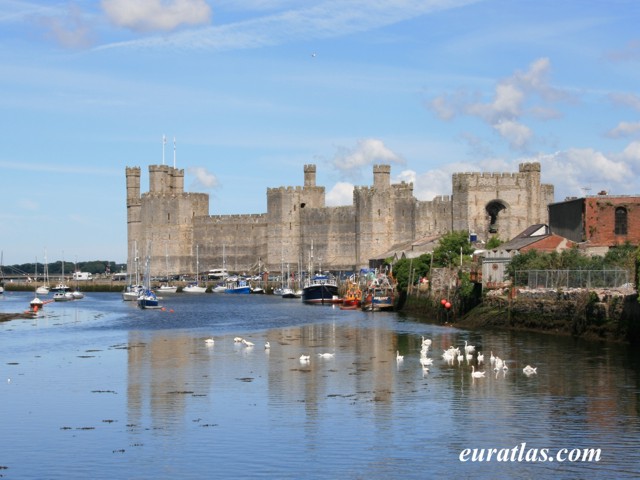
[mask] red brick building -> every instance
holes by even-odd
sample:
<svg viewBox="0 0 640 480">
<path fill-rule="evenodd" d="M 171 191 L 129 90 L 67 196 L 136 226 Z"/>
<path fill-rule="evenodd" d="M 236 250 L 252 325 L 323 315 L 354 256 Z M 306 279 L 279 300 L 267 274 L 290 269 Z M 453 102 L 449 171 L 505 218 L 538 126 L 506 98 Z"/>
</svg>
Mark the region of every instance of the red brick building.
<svg viewBox="0 0 640 480">
<path fill-rule="evenodd" d="M 580 244 L 583 248 L 598 250 L 605 250 L 613 246 L 624 244 L 628 242 L 633 245 L 640 245 L 640 196 L 623 196 L 597 195 L 554 203 L 549 205 L 549 225 L 552 233 L 562 236 Z"/>
</svg>

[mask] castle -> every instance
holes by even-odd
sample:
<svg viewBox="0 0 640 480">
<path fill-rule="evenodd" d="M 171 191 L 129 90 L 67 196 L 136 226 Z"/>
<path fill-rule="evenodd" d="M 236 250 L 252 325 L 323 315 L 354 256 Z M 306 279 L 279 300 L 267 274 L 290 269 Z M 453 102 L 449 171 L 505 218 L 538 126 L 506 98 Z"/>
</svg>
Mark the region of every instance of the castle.
<svg viewBox="0 0 640 480">
<path fill-rule="evenodd" d="M 452 175 L 452 196 L 436 196 L 432 201 L 419 201 L 413 196 L 413 183 L 391 184 L 389 165 L 373 165 L 373 186 L 354 187 L 352 206 L 329 207 L 325 206 L 325 188 L 316 184 L 316 165 L 304 165 L 304 185 L 267 188 L 267 213 L 245 215 L 209 215 L 209 194 L 184 192 L 184 170 L 164 165 L 149 165 L 149 192 L 140 194 L 140 167 L 126 167 L 128 244 L 128 272 L 134 271 L 134 257 L 150 257 L 151 275 L 195 273 L 197 259 L 200 271 L 224 267 L 233 272 L 257 272 L 258 268 L 279 272 L 283 264 L 306 270 L 312 251 L 314 265 L 325 270 L 352 271 L 369 265 L 369 260 L 407 241 L 454 231 L 468 231 L 484 242 L 494 235 L 507 241 L 532 224 L 547 223 L 547 205 L 553 202 L 553 185 L 540 184 L 540 163 L 520 163 L 518 173 L 457 173 Z"/>
</svg>

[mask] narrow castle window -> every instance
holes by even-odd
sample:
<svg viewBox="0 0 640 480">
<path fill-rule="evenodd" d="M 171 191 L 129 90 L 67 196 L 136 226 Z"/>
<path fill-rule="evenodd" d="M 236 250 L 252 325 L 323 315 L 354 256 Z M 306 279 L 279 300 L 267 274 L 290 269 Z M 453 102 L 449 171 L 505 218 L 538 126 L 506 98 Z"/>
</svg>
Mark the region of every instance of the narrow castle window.
<svg viewBox="0 0 640 480">
<path fill-rule="evenodd" d="M 615 222 L 614 233 L 617 235 L 627 235 L 627 209 L 623 207 L 618 207 L 615 211 Z"/>
<path fill-rule="evenodd" d="M 170 222 L 170 213 L 168 213 L 167 216 L 167 221 Z"/>
</svg>

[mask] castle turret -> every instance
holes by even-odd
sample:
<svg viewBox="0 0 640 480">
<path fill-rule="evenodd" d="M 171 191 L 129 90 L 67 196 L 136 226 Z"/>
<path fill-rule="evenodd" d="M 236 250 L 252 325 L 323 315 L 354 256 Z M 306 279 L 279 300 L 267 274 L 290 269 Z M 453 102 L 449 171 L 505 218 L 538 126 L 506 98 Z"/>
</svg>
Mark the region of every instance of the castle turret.
<svg viewBox="0 0 640 480">
<path fill-rule="evenodd" d="M 390 188 L 390 173 L 391 169 L 390 165 L 374 165 L 373 168 L 374 183 L 373 187 L 379 190 L 384 190 Z"/>
<path fill-rule="evenodd" d="M 316 164 L 309 164 L 304 166 L 304 187 L 316 187 Z"/>
<path fill-rule="evenodd" d="M 135 255 L 136 255 L 134 246 L 136 242 L 141 240 L 140 236 L 141 232 L 141 208 L 140 185 L 140 167 L 126 167 L 127 208 L 127 227 L 128 247 L 127 254 L 128 258 L 127 263 L 128 272 L 132 272 L 134 268 L 133 264 Z"/>
</svg>

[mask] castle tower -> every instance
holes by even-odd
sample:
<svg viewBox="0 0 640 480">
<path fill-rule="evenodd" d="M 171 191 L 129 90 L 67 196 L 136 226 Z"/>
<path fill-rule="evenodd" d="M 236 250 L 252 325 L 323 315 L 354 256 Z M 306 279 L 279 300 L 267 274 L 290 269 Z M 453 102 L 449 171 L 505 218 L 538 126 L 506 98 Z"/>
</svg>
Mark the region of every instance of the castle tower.
<svg viewBox="0 0 640 480">
<path fill-rule="evenodd" d="M 309 164 L 304 166 L 304 187 L 316 187 L 316 164 Z"/>
<path fill-rule="evenodd" d="M 135 243 L 140 240 L 141 230 L 141 214 L 140 179 L 141 167 L 126 167 L 126 181 L 127 197 L 126 201 L 127 209 L 127 235 L 128 239 L 127 244 L 127 270 L 130 274 L 134 271 Z"/>
<path fill-rule="evenodd" d="M 389 188 L 391 184 L 390 179 L 390 173 L 391 169 L 390 165 L 373 165 L 373 172 L 374 180 L 373 187 L 379 190 L 385 190 Z"/>
<path fill-rule="evenodd" d="M 518 173 L 453 173 L 452 229 L 458 231 L 466 230 L 477 234 L 479 239 L 487 241 L 494 235 L 504 241 L 510 240 L 532 224 L 548 223 L 547 206 L 553 193 L 552 187 L 540 184 L 540 163 L 535 162 L 520 164 Z"/>
</svg>

